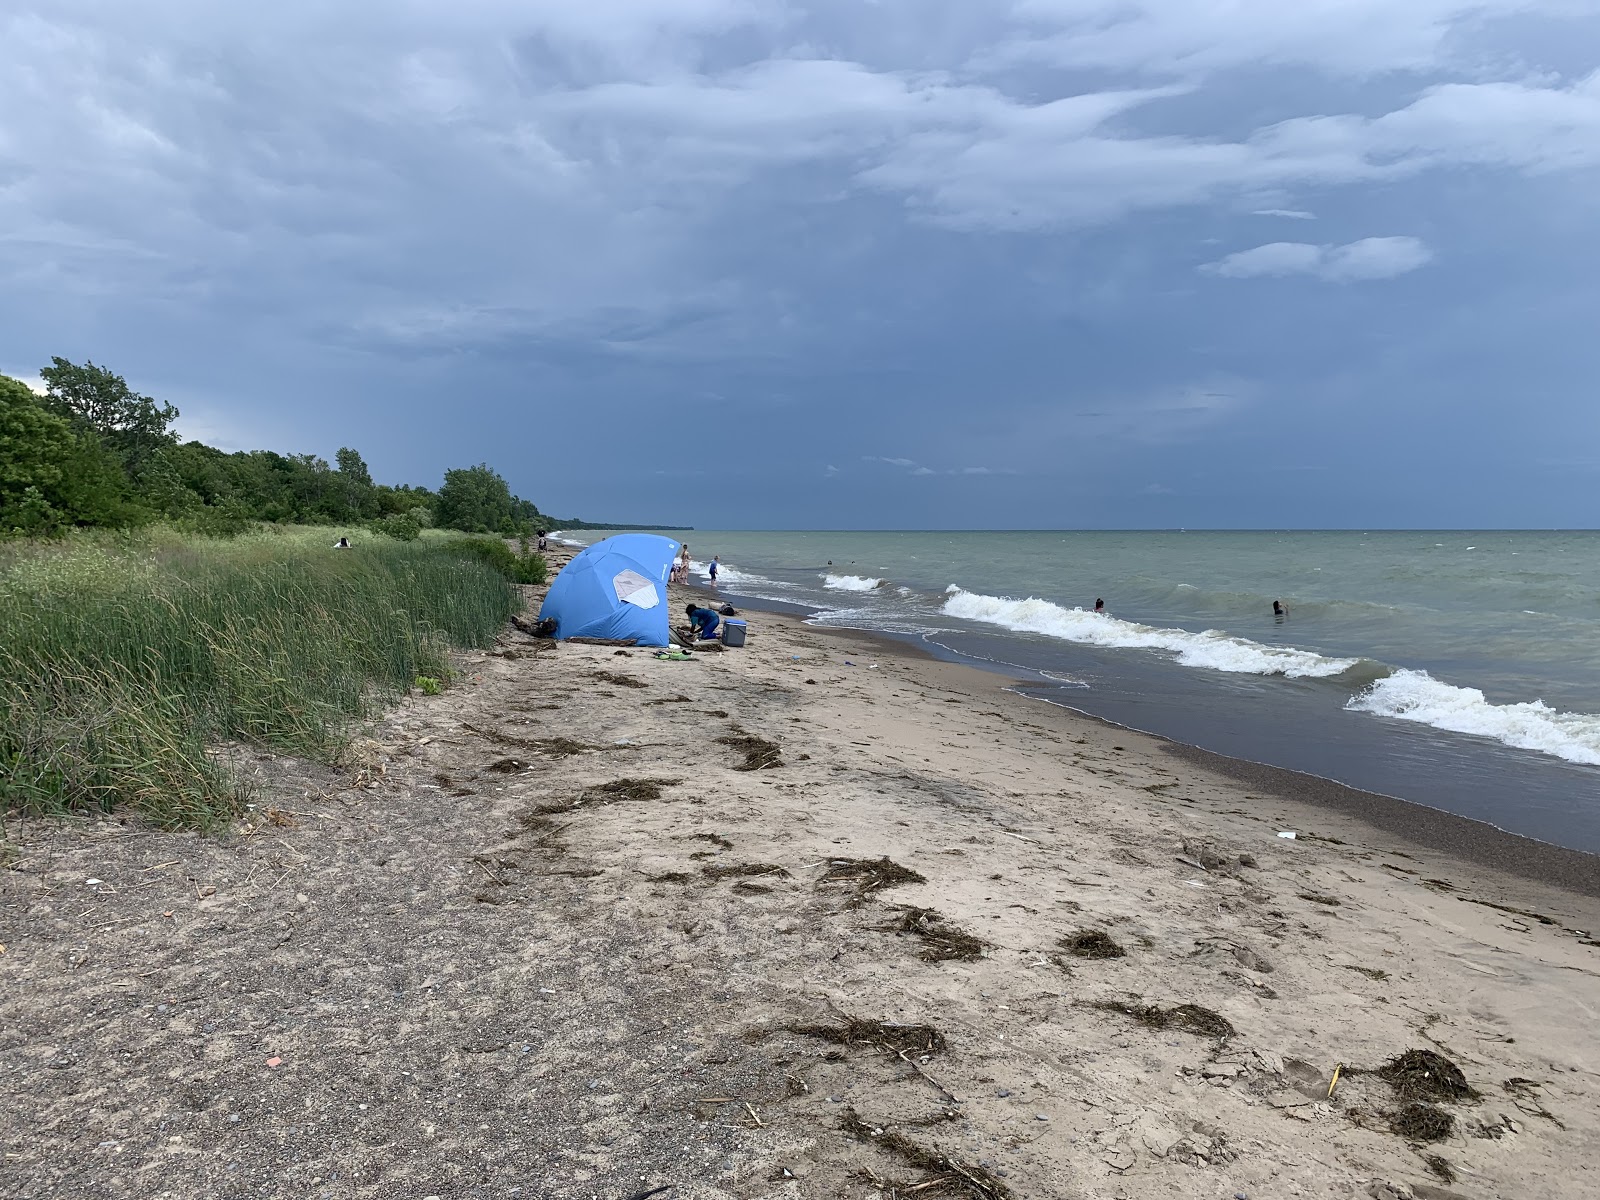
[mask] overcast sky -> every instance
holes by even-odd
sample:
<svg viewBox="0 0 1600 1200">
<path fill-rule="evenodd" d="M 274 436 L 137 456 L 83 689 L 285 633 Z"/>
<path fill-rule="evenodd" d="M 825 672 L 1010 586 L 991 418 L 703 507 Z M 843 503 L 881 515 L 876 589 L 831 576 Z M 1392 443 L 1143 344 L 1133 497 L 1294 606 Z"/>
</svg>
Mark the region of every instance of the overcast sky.
<svg viewBox="0 0 1600 1200">
<path fill-rule="evenodd" d="M 182 411 L 184 433 L 227 447 L 321 452 L 355 444 L 381 479 L 437 485 L 443 467 L 489 460 L 526 496 L 556 514 L 724 527 L 1600 526 L 1600 4 L 1590 0 L 319 0 L 244 5 L 188 0 L 8 0 L 0 20 L 0 372 L 31 376 L 54 355 L 101 362 Z"/>
</svg>

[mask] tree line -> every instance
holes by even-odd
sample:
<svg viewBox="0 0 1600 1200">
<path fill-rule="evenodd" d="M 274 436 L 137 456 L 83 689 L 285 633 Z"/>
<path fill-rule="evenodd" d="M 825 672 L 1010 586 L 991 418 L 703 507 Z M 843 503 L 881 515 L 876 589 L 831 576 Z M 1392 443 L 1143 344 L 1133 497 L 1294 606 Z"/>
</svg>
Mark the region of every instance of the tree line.
<svg viewBox="0 0 1600 1200">
<path fill-rule="evenodd" d="M 41 396 L 20 381 L 0 374 L 0 536 L 51 537 L 73 527 L 128 527 L 159 520 L 173 521 L 200 533 L 229 535 L 257 522 L 364 525 L 408 541 L 428 526 L 517 536 L 560 524 L 511 492 L 505 479 L 486 464 L 447 470 L 440 489 L 375 483 L 362 456 L 354 448 L 340 448 L 332 464 L 317 455 L 251 451 L 229 453 L 196 441 L 181 442 L 171 427 L 179 410 L 133 391 L 121 376 L 91 362 L 78 365 L 56 356 L 40 373 L 46 389 Z"/>
</svg>

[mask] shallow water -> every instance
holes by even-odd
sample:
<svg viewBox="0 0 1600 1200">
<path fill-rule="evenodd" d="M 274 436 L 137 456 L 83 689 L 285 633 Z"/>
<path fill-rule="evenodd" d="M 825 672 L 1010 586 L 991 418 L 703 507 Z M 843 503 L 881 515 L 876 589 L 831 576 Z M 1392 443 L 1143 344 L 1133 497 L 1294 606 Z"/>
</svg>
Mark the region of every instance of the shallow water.
<svg viewBox="0 0 1600 1200">
<path fill-rule="evenodd" d="M 1035 677 L 1048 699 L 1213 750 L 1301 770 L 1440 807 L 1559 844 L 1600 852 L 1600 535 L 1592 532 L 732 532 L 696 531 L 687 537 L 698 559 L 720 554 L 724 593 L 807 605 L 818 623 L 911 634 L 961 656 L 1006 663 Z M 1274 598 L 1288 608 L 1284 620 L 1272 616 Z"/>
</svg>

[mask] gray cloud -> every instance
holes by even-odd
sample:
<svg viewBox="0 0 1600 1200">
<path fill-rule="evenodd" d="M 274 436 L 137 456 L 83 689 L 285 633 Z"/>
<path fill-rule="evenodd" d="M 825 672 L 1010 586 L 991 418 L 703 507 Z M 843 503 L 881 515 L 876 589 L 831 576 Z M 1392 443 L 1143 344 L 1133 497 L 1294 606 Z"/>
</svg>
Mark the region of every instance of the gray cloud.
<svg viewBox="0 0 1600 1200">
<path fill-rule="evenodd" d="M 1596 16 L 1563 0 L 1352 0 L 1307 6 L 1244 0 L 1223 10 L 1165 0 L 1026 0 L 995 7 L 944 0 L 655 0 L 278 3 L 251 11 L 201 0 L 17 0 L 0 15 L 0 358 L 30 373 L 53 352 L 109 362 L 143 390 L 173 399 L 208 436 L 322 450 L 370 436 L 376 465 L 424 478 L 605 413 L 616 454 L 659 470 L 661 413 L 694 410 L 729 477 L 743 471 L 750 521 L 805 508 L 819 468 L 862 445 L 906 445 L 915 456 L 837 474 L 838 521 L 876 511 L 873 487 L 922 494 L 924 506 L 883 520 L 980 519 L 973 496 L 1015 488 L 1012 502 L 1092 521 L 1098 488 L 1127 496 L 1149 478 L 1182 480 L 1186 504 L 1209 494 L 1177 455 L 1219 464 L 1214 496 L 1299 443 L 1329 444 L 1318 414 L 1371 394 L 1411 398 L 1449 386 L 1459 438 L 1503 448 L 1492 428 L 1505 387 L 1546 396 L 1545 430 L 1600 434 L 1577 395 L 1596 368 L 1573 315 L 1594 310 L 1597 243 L 1588 209 L 1600 163 L 1600 80 Z M 528 454 L 524 492 L 568 509 L 619 504 L 574 463 Z M 1364 289 L 1356 312 L 1341 288 L 1230 287 L 1225 278 L 1277 274 L 1344 282 L 1389 278 L 1428 263 L 1403 289 Z M 1318 244 L 1259 242 L 1258 215 L 1320 222 Z M 1383 294 L 1432 288 L 1397 345 Z M 1250 417 L 1258 402 L 1294 397 L 1265 431 Z M 1194 246 L 1247 247 L 1194 272 Z M 1399 228 L 1427 238 L 1362 238 L 1366 230 Z M 978 488 L 958 480 L 1017 471 Z M 892 478 L 925 470 L 917 489 Z"/>
<path fill-rule="evenodd" d="M 1230 278 L 1248 278 L 1262 276 L 1310 275 L 1330 282 L 1350 282 L 1391 278 L 1414 270 L 1426 264 L 1433 256 L 1432 251 L 1417 238 L 1406 236 L 1365 238 L 1345 245 L 1331 246 L 1284 242 L 1272 243 L 1235 253 L 1201 267 L 1202 271 Z"/>
<path fill-rule="evenodd" d="M 1336 74 L 1363 76 L 1386 70 L 1427 70 L 1448 57 L 1454 30 L 1467 21 L 1525 13 L 1536 6 L 1524 0 L 1409 0 L 1404 5 L 1368 0 L 1286 6 L 1267 0 L 1242 0 L 1222 8 L 1170 0 L 1020 0 L 1018 12 L 1035 23 L 1043 35 L 1014 39 L 1001 52 L 1004 58 L 1089 68 L 1112 68 L 1167 73 L 1209 72 L 1250 64 L 1310 66 Z"/>
</svg>

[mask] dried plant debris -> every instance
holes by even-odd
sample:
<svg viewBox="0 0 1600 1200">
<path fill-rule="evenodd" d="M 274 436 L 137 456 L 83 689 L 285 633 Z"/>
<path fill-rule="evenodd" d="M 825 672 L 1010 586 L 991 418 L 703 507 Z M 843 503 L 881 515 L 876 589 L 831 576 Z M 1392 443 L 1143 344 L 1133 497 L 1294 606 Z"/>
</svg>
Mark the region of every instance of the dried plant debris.
<svg viewBox="0 0 1600 1200">
<path fill-rule="evenodd" d="M 924 1195 L 945 1194 L 967 1195 L 982 1200 L 1001 1200 L 1012 1195 L 1006 1185 L 982 1166 L 962 1161 L 932 1148 L 922 1146 L 897 1131 L 875 1127 L 862 1120 L 851 1107 L 840 1120 L 840 1129 L 864 1144 L 872 1145 L 906 1165 L 923 1173 L 922 1179 L 909 1183 L 896 1183 L 882 1179 L 868 1171 L 863 1175 L 892 1200 Z"/>
<path fill-rule="evenodd" d="M 671 871 L 646 877 L 650 882 L 663 883 L 686 884 L 692 881 L 694 877 L 690 874 L 685 872 Z"/>
<path fill-rule="evenodd" d="M 707 841 L 723 849 L 733 849 L 733 842 L 719 834 L 702 832 L 690 835 L 691 839 Z"/>
<path fill-rule="evenodd" d="M 530 747 L 552 757 L 567 757 L 598 748 L 563 736 L 557 736 L 549 738 L 532 739 L 527 743 Z"/>
<path fill-rule="evenodd" d="M 727 878 L 772 877 L 789 877 L 789 872 L 779 865 L 766 863 L 744 863 L 740 864 L 712 865 L 702 867 L 702 874 L 711 880 L 716 881 Z"/>
<path fill-rule="evenodd" d="M 558 824 L 547 815 L 536 810 L 530 810 L 519 817 L 519 824 L 524 832 L 532 838 L 530 847 L 554 854 L 566 853 L 566 846 L 558 840 L 559 834 L 565 830 L 570 822 Z"/>
<path fill-rule="evenodd" d="M 718 737 L 717 742 L 744 754 L 744 761 L 734 766 L 734 770 L 749 771 L 774 768 L 782 765 L 780 750 L 777 744 L 757 736 L 741 732 L 737 734 Z"/>
<path fill-rule="evenodd" d="M 501 774 L 512 774 L 523 770 L 533 765 L 527 761 L 509 757 L 497 760 L 489 764 L 485 769 L 491 772 Z"/>
<path fill-rule="evenodd" d="M 536 807 L 535 812 L 549 814 L 570 812 L 582 808 L 594 808 L 622 802 L 647 802 L 661 799 L 665 790 L 682 782 L 678 779 L 656 778 L 623 778 L 592 786 L 569 800 L 551 802 Z"/>
<path fill-rule="evenodd" d="M 1436 1154 L 1427 1154 L 1422 1156 L 1424 1163 L 1433 1174 L 1447 1184 L 1457 1182 L 1457 1174 L 1449 1162 L 1441 1156 Z"/>
<path fill-rule="evenodd" d="M 464 722 L 463 729 L 496 744 L 534 751 L 552 757 L 566 757 L 599 748 L 564 736 L 544 738 L 527 738 L 514 735 L 501 730 L 484 728 Z"/>
<path fill-rule="evenodd" d="M 1396 1056 L 1374 1072 L 1391 1085 L 1399 1097 L 1410 1100 L 1453 1101 L 1478 1098 L 1478 1093 L 1469 1086 L 1460 1068 L 1448 1058 L 1431 1050 L 1413 1049 Z"/>
<path fill-rule="evenodd" d="M 921 1055 L 932 1055 L 946 1049 L 945 1037 L 930 1025 L 866 1020 L 843 1013 L 843 1022 L 837 1025 L 819 1024 L 794 1025 L 786 1027 L 790 1032 L 844 1046 L 869 1046 L 897 1055 L 903 1052 Z"/>
<path fill-rule="evenodd" d="M 1449 1138 L 1454 1130 L 1455 1120 L 1451 1114 L 1433 1105 L 1424 1103 L 1408 1103 L 1390 1117 L 1390 1129 L 1397 1135 L 1416 1142 L 1437 1142 Z"/>
<path fill-rule="evenodd" d="M 1565 1131 L 1566 1126 L 1543 1105 L 1537 1093 L 1544 1085 L 1537 1081 L 1522 1077 L 1513 1077 L 1504 1081 L 1501 1085 L 1503 1091 L 1512 1098 L 1519 1110 L 1527 1114 L 1539 1116 L 1549 1120 Z"/>
<path fill-rule="evenodd" d="M 1462 896 L 1457 898 L 1464 902 L 1475 904 L 1513 915 L 1527 917 L 1545 925 L 1558 926 L 1560 923 L 1552 918 L 1534 911 L 1490 901 Z"/>
<path fill-rule="evenodd" d="M 1166 1030 L 1171 1029 L 1211 1038 L 1224 1039 L 1235 1036 L 1236 1030 L 1224 1017 L 1202 1006 L 1187 1003 L 1164 1009 L 1157 1005 L 1143 1005 L 1114 1001 L 1089 1002 L 1090 1007 L 1127 1016 L 1152 1029 Z"/>
<path fill-rule="evenodd" d="M 1332 907 L 1339 907 L 1343 903 L 1338 898 L 1325 894 L 1309 892 L 1298 893 L 1299 898 L 1321 905 Z"/>
<path fill-rule="evenodd" d="M 952 961 L 976 961 L 981 959 L 987 943 L 949 923 L 935 910 L 911 906 L 898 906 L 899 916 L 887 925 L 879 927 L 879 931 L 913 935 L 924 943 L 918 957 L 929 962 Z"/>
<path fill-rule="evenodd" d="M 1092 959 L 1108 959 L 1124 957 L 1127 952 L 1108 935 L 1101 930 L 1081 929 L 1058 940 L 1058 945 L 1069 953 L 1076 957 Z"/>
<path fill-rule="evenodd" d="M 851 891 L 850 906 L 860 905 L 872 893 L 899 885 L 926 883 L 926 878 L 916 871 L 898 864 L 885 856 L 878 859 L 830 859 L 827 871 L 817 881 L 817 887 L 842 885 Z"/>
<path fill-rule="evenodd" d="M 625 674 L 602 670 L 592 672 L 593 677 L 613 685 L 641 689 L 650 686 L 645 682 Z"/>
<path fill-rule="evenodd" d="M 1352 964 L 1343 964 L 1345 969 L 1359 973 L 1375 981 L 1383 981 L 1389 978 L 1388 972 L 1382 969 Z"/>
</svg>

